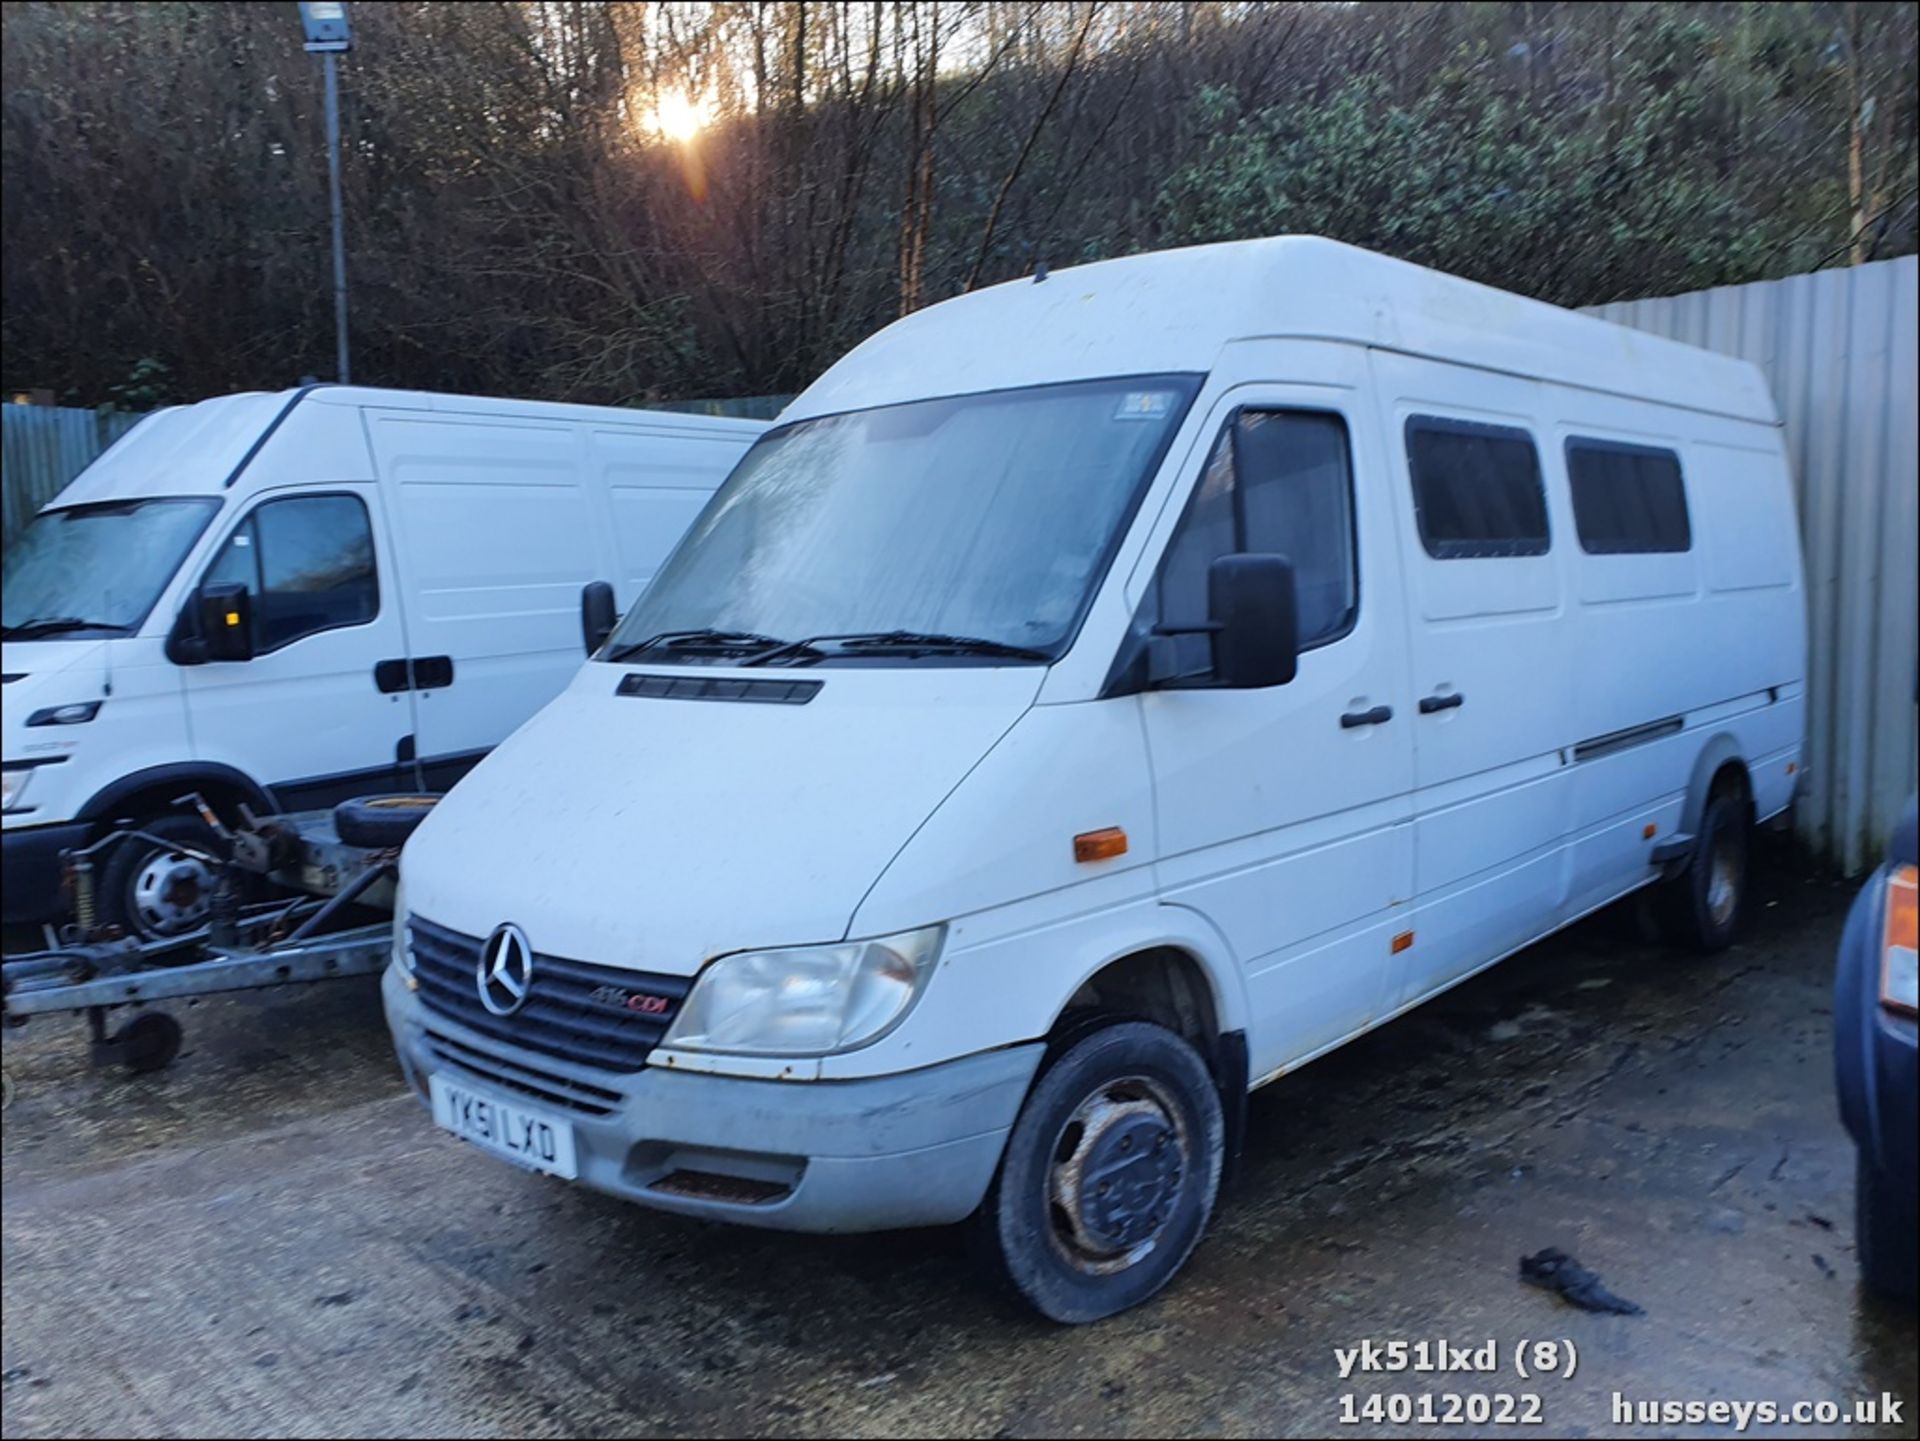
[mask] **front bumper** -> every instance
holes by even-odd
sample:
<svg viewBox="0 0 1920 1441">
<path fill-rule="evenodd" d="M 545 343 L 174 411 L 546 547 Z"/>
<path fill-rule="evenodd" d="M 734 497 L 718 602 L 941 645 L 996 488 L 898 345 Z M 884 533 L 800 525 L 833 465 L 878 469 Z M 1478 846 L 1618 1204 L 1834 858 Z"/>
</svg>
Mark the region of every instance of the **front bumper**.
<svg viewBox="0 0 1920 1441">
<path fill-rule="evenodd" d="M 402 1069 L 423 1102 L 434 1072 L 567 1117 L 573 1125 L 581 1185 L 645 1205 L 702 1218 L 794 1231 L 861 1232 L 951 1223 L 969 1216 L 983 1198 L 1043 1050 L 1040 1042 L 992 1051 L 916 1071 L 856 1081 L 800 1082 L 754 1080 L 650 1067 L 631 1074 L 613 1074 L 502 1045 L 424 1007 L 394 965 L 382 979 L 386 1014 Z"/>
<path fill-rule="evenodd" d="M 1909 1197 L 1909 1206 L 1920 1202 L 1920 1146 L 1916 1113 L 1920 1108 L 1920 1032 L 1912 1018 L 1891 1013 L 1879 1005 L 1885 867 L 1868 879 L 1852 906 L 1839 948 L 1834 999 L 1836 1086 L 1842 1120 L 1866 1159 Z"/>
<path fill-rule="evenodd" d="M 61 851 L 83 847 L 92 828 L 88 823 L 43 825 L 9 829 L 0 833 L 0 924 L 34 924 L 55 919 L 67 911 L 67 902 L 62 892 Z"/>
</svg>

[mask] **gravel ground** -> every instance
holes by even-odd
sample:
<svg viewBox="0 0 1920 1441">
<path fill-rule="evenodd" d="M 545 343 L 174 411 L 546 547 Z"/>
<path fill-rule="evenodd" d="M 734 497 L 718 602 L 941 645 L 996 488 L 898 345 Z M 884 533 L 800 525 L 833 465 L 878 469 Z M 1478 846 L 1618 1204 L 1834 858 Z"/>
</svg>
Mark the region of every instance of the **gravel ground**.
<svg viewBox="0 0 1920 1441">
<path fill-rule="evenodd" d="M 185 1010 L 187 1049 L 168 1073 L 139 1078 L 88 1070 L 78 1021 L 42 1021 L 5 1038 L 3 1430 L 8 1438 L 65 1435 L 1053 1434 L 1082 1436 L 1420 1434 L 1420 1425 L 1337 1427 L 1345 1396 L 1537 1393 L 1544 1435 L 1730 1434 L 1730 1427 L 1615 1426 L 1612 1400 L 1902 1401 L 1897 1426 L 1754 1429 L 1755 1434 L 1916 1434 L 1914 1313 L 1880 1306 L 1857 1288 L 1852 1239 L 1852 1148 L 1836 1120 L 1830 1070 L 1831 956 L 1850 893 L 1774 867 L 1748 941 L 1710 962 L 1686 961 L 1641 941 L 1626 908 L 1594 918 L 1255 1096 L 1246 1165 L 1185 1274 L 1152 1306 L 1088 1329 L 1058 1330 L 1013 1312 L 979 1286 L 955 1231 L 828 1239 L 763 1234 L 653 1214 L 508 1168 L 434 1131 L 392 1065 L 371 980 L 224 1000 Z M 1391 1339 L 1497 1345 L 1501 1374 L 1338 1375 L 1336 1349 Z M 1645 1315 L 1588 1315 L 1516 1280 L 1517 1257 L 1552 1244 L 1575 1254 Z M 1511 1361 L 1518 1342 L 1571 1340 L 1579 1358 L 1573 1378 L 1519 1379 Z M 1512 1428 L 1426 1426 L 1433 1435 Z"/>
</svg>

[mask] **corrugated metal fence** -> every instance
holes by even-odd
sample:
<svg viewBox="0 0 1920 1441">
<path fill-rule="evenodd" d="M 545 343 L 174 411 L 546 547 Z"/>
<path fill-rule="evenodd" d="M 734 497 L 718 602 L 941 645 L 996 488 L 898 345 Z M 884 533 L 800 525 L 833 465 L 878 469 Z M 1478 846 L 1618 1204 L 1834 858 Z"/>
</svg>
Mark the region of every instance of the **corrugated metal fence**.
<svg viewBox="0 0 1920 1441">
<path fill-rule="evenodd" d="M 0 502 L 4 512 L 4 533 L 8 538 L 99 454 L 143 417 L 133 414 L 8 403 L 0 407 L 0 453 L 4 463 L 0 473 Z"/>
<path fill-rule="evenodd" d="M 1916 782 L 1915 690 L 1920 657 L 1916 617 L 1916 533 L 1920 526 L 1920 428 L 1916 336 L 1920 321 L 1920 258 L 1908 257 L 1772 281 L 1593 308 L 1603 318 L 1753 361 L 1768 374 L 1783 419 L 1799 507 L 1809 598 L 1810 683 L 1808 777 L 1796 817 L 1799 836 L 1821 855 L 1854 874 L 1872 863 Z"/>
</svg>

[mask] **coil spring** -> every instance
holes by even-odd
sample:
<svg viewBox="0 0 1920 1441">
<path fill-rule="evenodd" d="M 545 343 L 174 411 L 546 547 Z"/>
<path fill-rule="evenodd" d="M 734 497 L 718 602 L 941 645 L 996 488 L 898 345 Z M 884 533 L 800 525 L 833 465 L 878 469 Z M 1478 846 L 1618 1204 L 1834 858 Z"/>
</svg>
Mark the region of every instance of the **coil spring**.
<svg viewBox="0 0 1920 1441">
<path fill-rule="evenodd" d="M 96 910 L 92 863 L 88 860 L 82 859 L 74 863 L 74 909 L 76 925 L 81 935 L 90 935 L 96 927 Z"/>
</svg>

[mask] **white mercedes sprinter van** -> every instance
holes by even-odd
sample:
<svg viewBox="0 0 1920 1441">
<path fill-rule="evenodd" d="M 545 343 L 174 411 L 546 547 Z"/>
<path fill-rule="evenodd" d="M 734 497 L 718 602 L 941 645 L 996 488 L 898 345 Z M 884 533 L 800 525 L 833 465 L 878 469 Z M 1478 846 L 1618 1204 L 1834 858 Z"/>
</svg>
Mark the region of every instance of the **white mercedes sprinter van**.
<svg viewBox="0 0 1920 1441">
<path fill-rule="evenodd" d="M 1803 740 L 1805 645 L 1801 565 L 1780 425 L 1754 367 L 1317 238 L 1274 238 L 1094 263 L 935 304 L 862 343 L 795 401 L 734 472 L 593 661 L 429 816 L 406 847 L 386 1010 L 404 1069 L 438 1124 L 512 1161 L 669 1211 L 771 1227 L 844 1232 L 971 1220 L 1012 1287 L 1049 1318 L 1085 1322 L 1139 1302 L 1168 1281 L 1201 1236 L 1250 1092 L 1609 901 L 1660 882 L 1679 933 L 1699 948 L 1727 945 L 1746 910 L 1748 828 L 1790 804 Z"/>
<path fill-rule="evenodd" d="M 139 423 L 39 513 L 6 551 L 0 665 L 4 670 L 4 904 L 7 923 L 44 920 L 60 908 L 58 856 L 126 817 L 159 838 L 206 848 L 212 833 L 175 799 L 197 790 L 217 809 L 296 810 L 375 790 L 443 788 L 559 691 L 582 660 L 581 588 L 612 581 L 621 599 L 634 597 L 764 424 L 733 419 L 324 385 L 277 394 L 240 394 L 158 412 Z M 98 880 L 102 916 L 146 937 L 178 933 L 201 923 L 212 890 L 200 861 L 156 846 L 126 842 L 113 851 Z"/>
</svg>

